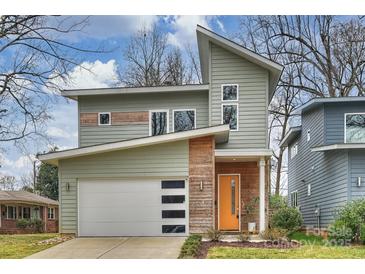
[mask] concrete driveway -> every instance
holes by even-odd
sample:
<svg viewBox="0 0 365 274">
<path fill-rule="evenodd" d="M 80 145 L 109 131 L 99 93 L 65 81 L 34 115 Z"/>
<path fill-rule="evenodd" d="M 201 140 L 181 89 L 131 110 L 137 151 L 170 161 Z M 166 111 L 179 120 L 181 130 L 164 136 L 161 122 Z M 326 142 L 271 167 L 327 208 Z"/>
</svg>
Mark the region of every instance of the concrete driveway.
<svg viewBox="0 0 365 274">
<path fill-rule="evenodd" d="M 30 259 L 170 259 L 168 258 L 175 259 L 179 256 L 180 249 L 185 239 L 184 237 L 113 237 L 107 238 L 76 238 L 27 257 Z"/>
</svg>

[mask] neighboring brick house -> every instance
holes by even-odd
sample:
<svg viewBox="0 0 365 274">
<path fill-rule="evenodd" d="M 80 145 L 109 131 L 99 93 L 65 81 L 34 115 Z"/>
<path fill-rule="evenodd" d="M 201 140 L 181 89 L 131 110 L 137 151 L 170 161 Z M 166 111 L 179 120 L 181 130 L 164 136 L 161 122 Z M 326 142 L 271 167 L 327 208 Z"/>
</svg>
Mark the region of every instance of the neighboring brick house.
<svg viewBox="0 0 365 274">
<path fill-rule="evenodd" d="M 203 84 L 193 85 L 145 87 L 130 88 L 126 87 L 116 88 L 65 90 L 60 94 L 77 102 L 79 130 L 78 148 L 39 155 L 41 161 L 58 166 L 60 199 L 60 233 L 73 233 L 79 236 L 184 236 L 190 233 L 204 233 L 211 228 L 231 232 L 252 230 L 258 232 L 266 229 L 271 151 L 268 145 L 268 106 L 272 98 L 283 67 L 278 64 L 198 25 L 197 36 Z"/>
<path fill-rule="evenodd" d="M 17 220 L 22 219 L 41 219 L 43 222 L 43 232 L 53 233 L 58 231 L 58 209 L 59 205 L 57 201 L 37 195 L 36 194 L 24 191 L 0 191 L 0 234 L 13 234 L 30 233 L 35 232 L 35 228 L 28 228 L 22 229 L 17 226 Z"/>
</svg>

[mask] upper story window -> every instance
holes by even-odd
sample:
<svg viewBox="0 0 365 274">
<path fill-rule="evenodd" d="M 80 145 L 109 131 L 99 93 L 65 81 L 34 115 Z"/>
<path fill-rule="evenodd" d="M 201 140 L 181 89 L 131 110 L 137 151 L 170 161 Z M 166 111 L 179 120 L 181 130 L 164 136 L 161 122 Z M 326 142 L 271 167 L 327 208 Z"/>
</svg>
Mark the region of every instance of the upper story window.
<svg viewBox="0 0 365 274">
<path fill-rule="evenodd" d="M 231 130 L 236 131 L 238 130 L 238 104 L 222 104 L 222 124 L 229 124 Z"/>
<path fill-rule="evenodd" d="M 111 113 L 109 112 L 102 112 L 98 113 L 98 125 L 111 125 Z"/>
<path fill-rule="evenodd" d="M 191 130 L 196 128 L 196 110 L 194 109 L 185 109 L 181 110 L 173 110 L 173 128 L 174 132 L 178 132 L 182 131 Z"/>
<path fill-rule="evenodd" d="M 307 142 L 309 142 L 311 138 L 310 131 L 310 129 L 308 129 L 307 132 Z"/>
<path fill-rule="evenodd" d="M 290 198 L 290 203 L 291 207 L 298 207 L 298 191 L 293 191 L 292 193 L 291 191 Z"/>
<path fill-rule="evenodd" d="M 298 143 L 295 143 L 295 144 L 291 146 L 290 151 L 291 159 L 292 159 L 297 155 L 298 151 Z"/>
<path fill-rule="evenodd" d="M 150 111 L 150 122 L 149 120 L 150 128 L 150 136 L 160 135 L 168 133 L 169 129 L 168 126 L 169 122 L 168 115 L 169 111 L 167 110 L 162 110 L 158 111 Z"/>
<path fill-rule="evenodd" d="M 365 113 L 346 113 L 345 116 L 345 143 L 365 143 Z"/>
<path fill-rule="evenodd" d="M 221 86 L 222 90 L 222 101 L 238 101 L 239 91 L 239 85 L 237 84 L 224 84 Z"/>
</svg>

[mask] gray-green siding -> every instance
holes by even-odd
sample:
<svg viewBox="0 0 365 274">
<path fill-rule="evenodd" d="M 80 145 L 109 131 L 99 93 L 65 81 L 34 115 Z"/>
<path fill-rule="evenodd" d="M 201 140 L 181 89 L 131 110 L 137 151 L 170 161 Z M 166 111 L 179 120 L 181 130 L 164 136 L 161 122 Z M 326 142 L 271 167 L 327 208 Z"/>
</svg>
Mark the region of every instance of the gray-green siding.
<svg viewBox="0 0 365 274">
<path fill-rule="evenodd" d="M 222 115 L 221 84 L 239 84 L 239 130 L 230 132 L 229 143 L 218 145 L 217 148 L 267 148 L 267 117 L 268 95 L 268 87 L 269 75 L 268 71 L 218 46 L 211 44 L 211 64 L 210 87 L 211 125 L 217 125 L 222 123 Z"/>
<path fill-rule="evenodd" d="M 115 179 L 122 178 L 175 178 L 188 177 L 188 141 L 181 141 L 162 144 L 118 151 L 89 156 L 80 157 L 66 160 L 61 160 L 59 164 L 60 188 L 60 231 L 63 233 L 77 233 L 77 179 L 111 178 Z M 70 186 L 70 191 L 65 190 L 68 182 Z"/>
<path fill-rule="evenodd" d="M 196 118 L 197 128 L 208 127 L 208 91 L 190 92 L 185 92 L 168 93 L 152 94 L 139 94 L 119 95 L 97 96 L 80 96 L 78 100 L 80 113 L 95 112 L 134 112 L 165 109 L 169 109 L 169 124 L 170 132 L 173 132 L 172 123 L 172 113 L 173 109 L 196 109 Z M 149 123 L 141 124 L 118 125 L 104 126 L 80 126 L 80 146 L 85 146 L 103 143 L 143 137 L 149 135 Z"/>
</svg>

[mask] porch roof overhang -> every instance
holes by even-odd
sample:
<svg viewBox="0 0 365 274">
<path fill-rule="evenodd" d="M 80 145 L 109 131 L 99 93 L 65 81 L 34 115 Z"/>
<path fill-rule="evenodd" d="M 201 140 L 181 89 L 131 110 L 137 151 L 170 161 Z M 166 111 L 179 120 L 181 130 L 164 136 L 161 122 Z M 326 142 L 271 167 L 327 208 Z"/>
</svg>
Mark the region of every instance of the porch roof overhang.
<svg viewBox="0 0 365 274">
<path fill-rule="evenodd" d="M 240 162 L 238 161 L 258 160 L 264 158 L 271 157 L 273 153 L 271 149 L 216 149 L 215 152 L 215 156 L 218 161 L 235 161 Z"/>
<path fill-rule="evenodd" d="M 321 146 L 319 146 L 311 148 L 311 151 L 314 152 L 321 152 L 335 150 L 358 149 L 365 149 L 365 145 L 364 143 L 354 144 L 350 144 L 344 143 L 342 144 L 336 144 Z"/>
<path fill-rule="evenodd" d="M 60 151 L 44 154 L 37 155 L 37 158 L 42 161 L 50 164 L 57 165 L 59 160 L 72 158 L 103 153 L 140 147 L 153 145 L 170 142 L 213 135 L 215 139 L 216 144 L 227 142 L 229 137 L 229 125 L 219 125 L 210 127 L 195 129 L 187 131 L 166 134 L 162 135 L 145 137 L 134 139 L 103 144 L 84 147 Z"/>
</svg>

